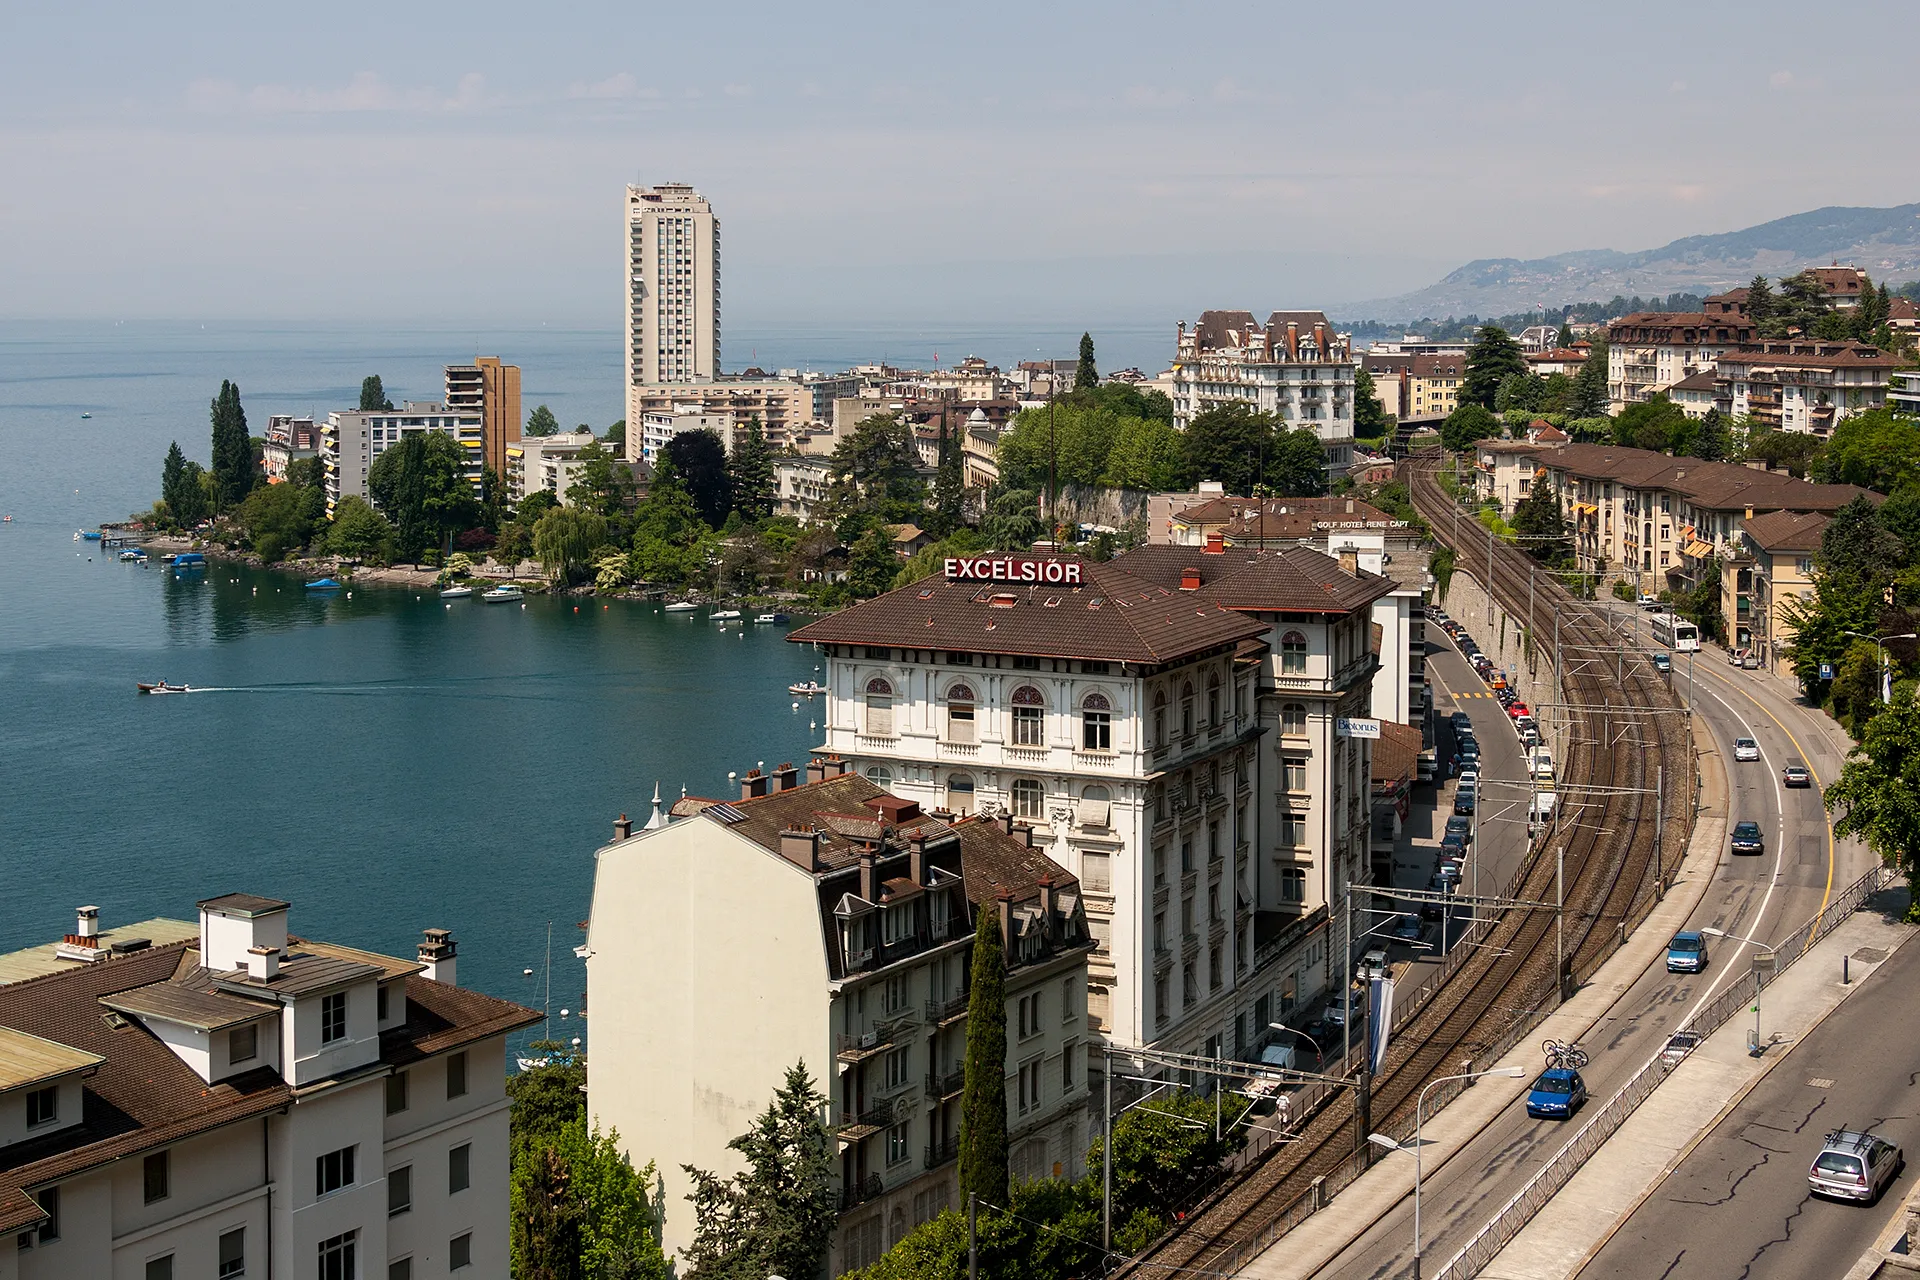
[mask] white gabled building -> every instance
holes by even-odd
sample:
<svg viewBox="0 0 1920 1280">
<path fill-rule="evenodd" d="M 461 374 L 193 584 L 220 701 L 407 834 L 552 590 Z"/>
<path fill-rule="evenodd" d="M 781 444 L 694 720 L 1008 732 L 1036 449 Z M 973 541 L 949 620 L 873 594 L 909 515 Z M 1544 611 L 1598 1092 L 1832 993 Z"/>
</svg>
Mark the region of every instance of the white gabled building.
<svg viewBox="0 0 1920 1280">
<path fill-rule="evenodd" d="M 317 1275 L 323 1280 L 506 1275 L 509 1151 L 504 1049 L 506 1033 L 539 1020 L 537 1012 L 454 986 L 455 943 L 444 931 L 430 929 L 415 961 L 290 936 L 287 902 L 232 893 L 200 903 L 198 928 L 163 920 L 104 939 L 91 906 L 61 942 L 0 958 L 0 1230 L 15 1235 L 15 1248 L 0 1248 L 0 1280 L 175 1280 Z"/>
<path fill-rule="evenodd" d="M 1175 362 L 1171 372 L 1175 427 L 1184 430 L 1191 418 L 1215 406 L 1237 403 L 1274 416 L 1286 429 L 1309 428 L 1319 436 L 1326 451 L 1328 477 L 1344 473 L 1353 461 L 1353 398 L 1356 364 L 1347 335 L 1337 332 L 1322 311 L 1273 312 L 1263 327 L 1246 311 L 1206 311 L 1190 331 L 1183 321 L 1177 332 Z"/>
</svg>

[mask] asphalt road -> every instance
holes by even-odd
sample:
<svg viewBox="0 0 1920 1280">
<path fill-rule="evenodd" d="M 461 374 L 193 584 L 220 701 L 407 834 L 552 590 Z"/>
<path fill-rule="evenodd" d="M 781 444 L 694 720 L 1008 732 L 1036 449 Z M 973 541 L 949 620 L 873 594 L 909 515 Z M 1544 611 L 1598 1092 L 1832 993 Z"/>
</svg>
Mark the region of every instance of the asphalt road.
<svg viewBox="0 0 1920 1280">
<path fill-rule="evenodd" d="M 1658 965 L 1640 976 L 1582 1043 L 1592 1056 L 1584 1075 L 1595 1100 L 1604 1100 L 1657 1050 L 1669 1033 L 1715 992 L 1723 974 L 1744 968 L 1753 943 L 1764 946 L 1791 933 L 1820 908 L 1830 892 L 1855 880 L 1871 862 L 1864 850 L 1831 841 L 1817 788 L 1787 790 L 1779 785 L 1780 769 L 1789 758 L 1807 762 L 1822 785 L 1837 776 L 1840 755 L 1808 718 L 1818 715 L 1750 677 L 1756 674 L 1727 668 L 1722 651 L 1702 650 L 1689 665 L 1683 656 L 1673 676 L 1709 726 L 1715 741 L 1700 744 L 1701 751 L 1721 751 L 1729 781 L 1728 825 L 1747 818 L 1760 822 L 1768 840 L 1763 857 L 1734 857 L 1723 849 L 1710 886 L 1688 927 L 1721 929 L 1734 939 L 1710 939 L 1710 965 L 1703 975 L 1669 975 Z M 1567 1122 L 1529 1120 L 1518 1103 L 1439 1170 L 1429 1170 L 1423 1185 L 1423 1257 L 1430 1271 L 1452 1256 L 1575 1131 Z M 1409 1196 L 1318 1273 L 1325 1278 L 1396 1277 L 1409 1273 L 1412 1260 L 1412 1208 Z M 1624 605 L 1618 619 L 1624 643 L 1650 647 L 1643 617 Z M 1562 662 L 1651 663 L 1647 654 L 1565 654 Z M 1758 763 L 1735 764 L 1731 759 L 1733 738 L 1754 737 L 1763 755 Z M 1461 699 L 1479 728 L 1481 715 L 1505 717 L 1497 700 Z M 1451 682 L 1461 660 L 1449 648 L 1429 660 Z M 1478 692 L 1478 680 L 1467 670 L 1456 692 Z M 1491 726 L 1480 730 L 1483 741 L 1498 741 Z"/>
<path fill-rule="evenodd" d="M 1806 1174 L 1828 1130 L 1839 1127 L 1868 1128 L 1902 1146 L 1911 1162 L 1920 1158 L 1920 1058 L 1911 1026 L 1911 993 L 1920 978 L 1920 944 L 1906 943 L 1782 1060 L 1675 1169 L 1579 1274 L 1581 1280 L 1636 1280 L 1684 1276 L 1696 1280 L 1789 1280 L 1842 1274 L 1867 1249 L 1914 1182 L 1912 1165 L 1892 1185 L 1878 1208 L 1813 1198 Z"/>
</svg>

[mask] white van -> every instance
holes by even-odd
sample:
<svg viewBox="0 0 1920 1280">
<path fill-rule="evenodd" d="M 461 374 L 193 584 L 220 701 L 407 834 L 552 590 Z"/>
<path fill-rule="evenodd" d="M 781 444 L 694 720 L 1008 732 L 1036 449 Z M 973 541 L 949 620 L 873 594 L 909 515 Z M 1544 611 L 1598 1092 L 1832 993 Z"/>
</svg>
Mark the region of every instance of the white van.
<svg viewBox="0 0 1920 1280">
<path fill-rule="evenodd" d="M 1556 793 L 1548 791 L 1534 793 L 1531 799 L 1529 811 L 1529 822 L 1546 822 L 1551 820 L 1557 797 Z"/>
<path fill-rule="evenodd" d="M 1554 777 L 1554 766 L 1550 750 L 1543 746 L 1533 748 L 1529 756 L 1530 776 L 1537 780 L 1551 781 Z"/>
</svg>

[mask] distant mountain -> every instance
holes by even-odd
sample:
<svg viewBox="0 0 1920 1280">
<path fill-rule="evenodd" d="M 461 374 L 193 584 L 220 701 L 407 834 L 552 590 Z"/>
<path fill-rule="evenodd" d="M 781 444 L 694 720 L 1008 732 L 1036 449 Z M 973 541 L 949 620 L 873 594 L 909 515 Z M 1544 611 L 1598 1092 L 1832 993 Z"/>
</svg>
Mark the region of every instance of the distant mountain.
<svg viewBox="0 0 1920 1280">
<path fill-rule="evenodd" d="M 1906 281 L 1920 276 L 1920 202 L 1888 208 L 1827 207 L 1728 233 L 1687 237 L 1655 249 L 1627 253 L 1611 250 L 1580 250 L 1538 260 L 1486 259 L 1470 262 L 1428 288 L 1394 298 L 1365 301 L 1330 309 L 1344 319 L 1401 321 L 1475 314 L 1483 317 L 1587 301 L 1606 301 L 1618 295 L 1656 296 L 1676 292 L 1712 293 L 1749 282 L 1756 273 L 1784 277 L 1806 267 L 1834 263 L 1858 265 L 1876 280 Z"/>
</svg>

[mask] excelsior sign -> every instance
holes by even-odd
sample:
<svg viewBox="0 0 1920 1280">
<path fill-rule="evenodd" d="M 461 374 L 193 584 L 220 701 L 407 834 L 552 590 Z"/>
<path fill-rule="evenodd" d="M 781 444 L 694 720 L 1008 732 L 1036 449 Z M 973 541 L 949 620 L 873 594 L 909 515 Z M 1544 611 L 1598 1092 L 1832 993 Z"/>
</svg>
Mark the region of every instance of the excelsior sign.
<svg viewBox="0 0 1920 1280">
<path fill-rule="evenodd" d="M 944 560 L 944 575 L 948 581 L 1024 583 L 1079 586 L 1082 582 L 1082 564 L 1078 561 L 1044 560 L 1027 558 L 949 557 Z"/>
</svg>

